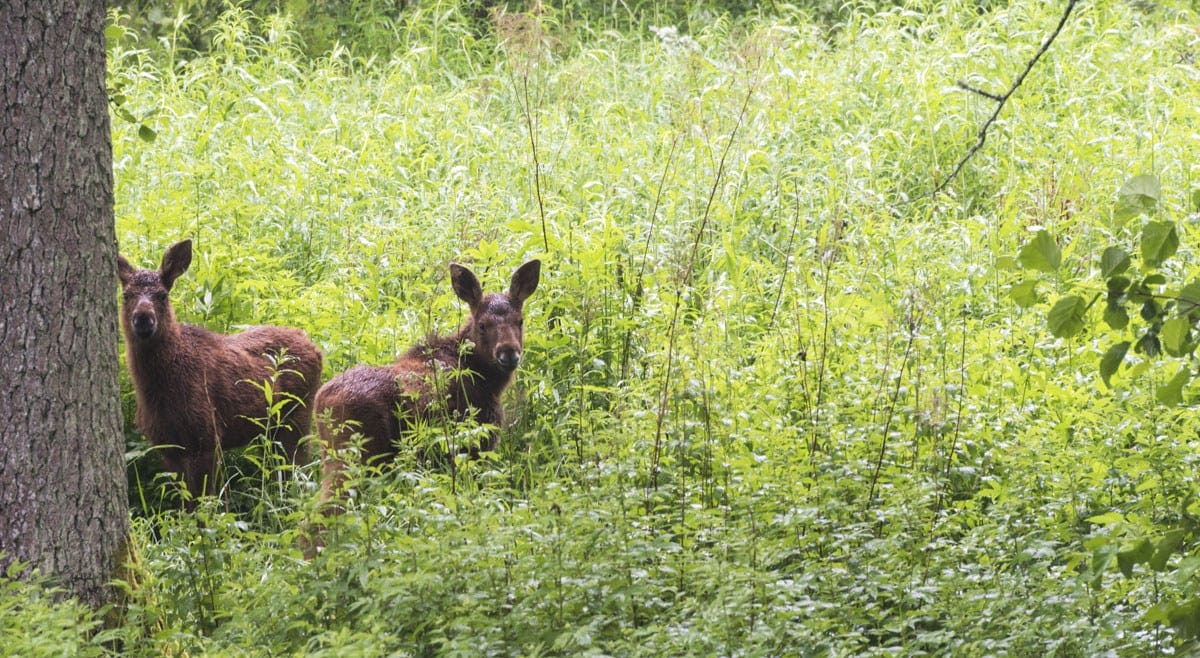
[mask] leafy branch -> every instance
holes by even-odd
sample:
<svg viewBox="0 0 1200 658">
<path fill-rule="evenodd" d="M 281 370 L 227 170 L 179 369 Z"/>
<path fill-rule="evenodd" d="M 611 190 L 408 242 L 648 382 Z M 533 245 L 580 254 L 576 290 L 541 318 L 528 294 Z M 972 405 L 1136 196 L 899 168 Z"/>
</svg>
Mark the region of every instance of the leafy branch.
<svg viewBox="0 0 1200 658">
<path fill-rule="evenodd" d="M 1099 375 L 1106 386 L 1111 386 L 1111 379 L 1132 351 L 1152 360 L 1162 355 L 1180 359 L 1192 355 L 1200 345 L 1200 279 L 1171 289 L 1168 277 L 1159 271 L 1176 253 L 1180 245 L 1179 231 L 1175 221 L 1155 218 L 1160 204 L 1161 188 L 1158 179 L 1151 175 L 1141 175 L 1128 180 L 1120 189 L 1114 216 L 1119 223 L 1145 215 L 1136 255 L 1119 245 L 1106 246 L 1098 255 L 1097 266 L 1091 271 L 1101 282 L 1078 285 L 1072 293 L 1059 297 L 1046 314 L 1047 327 L 1054 336 L 1067 339 L 1078 335 L 1088 327 L 1091 310 L 1103 299 L 1102 321 L 1111 330 L 1132 333 L 1108 347 L 1099 361 Z M 1039 303 L 1038 287 L 1043 280 L 1037 273 L 1058 277 L 1062 264 L 1062 253 L 1057 239 L 1047 230 L 1040 230 L 1019 251 L 1016 260 L 1021 267 L 1036 274 L 1013 283 L 1009 294 L 1018 305 L 1026 307 Z M 1185 363 L 1168 382 L 1156 390 L 1156 399 L 1165 404 L 1177 404 L 1183 401 L 1182 391 L 1193 375 Z M 1192 203 L 1200 209 L 1200 193 L 1193 193 Z"/>
<path fill-rule="evenodd" d="M 1044 40 L 1036 54 L 1030 59 L 1025 68 L 1018 76 L 1006 92 L 998 95 L 975 87 L 961 80 L 956 83 L 959 88 L 977 94 L 995 102 L 996 107 L 977 133 L 977 141 L 959 161 L 949 175 L 933 189 L 929 196 L 935 196 L 944 190 L 961 171 L 969 160 L 984 146 L 989 129 L 997 119 L 1004 106 L 1022 84 L 1035 65 L 1048 50 L 1060 33 L 1079 0 L 1069 0 L 1057 25 L 1051 34 Z"/>
</svg>

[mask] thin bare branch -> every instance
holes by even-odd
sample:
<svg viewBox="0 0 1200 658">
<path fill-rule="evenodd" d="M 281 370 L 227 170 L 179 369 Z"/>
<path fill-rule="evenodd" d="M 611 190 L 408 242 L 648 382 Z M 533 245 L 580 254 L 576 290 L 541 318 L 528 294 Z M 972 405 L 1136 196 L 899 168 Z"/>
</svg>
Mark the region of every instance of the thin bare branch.
<svg viewBox="0 0 1200 658">
<path fill-rule="evenodd" d="M 977 141 L 973 146 L 958 162 L 950 174 L 930 192 L 930 196 L 935 196 L 946 188 L 961 171 L 969 160 L 982 148 L 986 140 L 987 132 L 996 120 L 1007 102 L 1020 86 L 1042 56 L 1046 53 L 1065 25 L 1070 15 L 1078 3 L 1078 0 L 1069 0 L 1055 29 L 1043 42 L 1039 50 L 1029 61 L 1024 69 L 1005 93 L 999 96 L 973 88 L 960 81 L 958 86 L 996 101 L 997 105 L 993 112 L 977 133 Z"/>
<path fill-rule="evenodd" d="M 968 83 L 962 80 L 956 81 L 956 86 L 964 90 L 972 92 L 997 102 L 1003 102 L 1004 98 L 1001 96 L 972 86 Z"/>
</svg>

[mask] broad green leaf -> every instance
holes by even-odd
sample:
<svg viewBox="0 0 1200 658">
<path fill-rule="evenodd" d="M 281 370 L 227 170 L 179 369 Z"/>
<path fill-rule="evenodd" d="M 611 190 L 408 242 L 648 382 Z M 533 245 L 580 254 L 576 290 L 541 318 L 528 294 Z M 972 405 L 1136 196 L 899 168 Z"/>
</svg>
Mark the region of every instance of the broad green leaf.
<svg viewBox="0 0 1200 658">
<path fill-rule="evenodd" d="M 1035 234 L 1034 238 L 1021 249 L 1018 255 L 1018 260 L 1023 267 L 1049 273 L 1055 272 L 1061 263 L 1061 251 L 1052 235 L 1046 230 L 1040 230 Z"/>
<path fill-rule="evenodd" d="M 1118 275 L 1110 278 L 1106 281 L 1107 288 L 1110 294 L 1121 294 L 1128 288 L 1131 282 L 1127 277 Z"/>
<path fill-rule="evenodd" d="M 1171 618 L 1170 611 L 1171 603 L 1167 601 L 1160 601 L 1159 603 L 1149 607 L 1142 617 L 1143 621 L 1153 624 L 1161 624 L 1166 625 L 1170 623 Z M 1151 565 L 1153 569 L 1153 559 Z"/>
<path fill-rule="evenodd" d="M 1107 350 L 1103 356 L 1100 363 L 1100 375 L 1106 386 L 1111 387 L 1110 379 L 1117 371 L 1128 351 L 1130 345 L 1130 341 L 1124 341 L 1113 345 Z"/>
<path fill-rule="evenodd" d="M 1124 329 L 1128 326 L 1129 318 L 1128 313 L 1122 304 L 1110 302 L 1106 305 L 1103 316 L 1104 320 L 1109 327 L 1116 330 L 1120 330 Z"/>
<path fill-rule="evenodd" d="M 1193 597 L 1180 602 L 1170 602 L 1166 603 L 1171 625 L 1181 639 L 1192 640 L 1200 635 L 1200 599 Z"/>
<path fill-rule="evenodd" d="M 1126 182 L 1118 192 L 1118 201 L 1114 212 L 1118 220 L 1125 221 L 1141 214 L 1151 212 L 1157 205 L 1161 196 L 1161 187 L 1157 177 L 1150 175 L 1139 175 Z"/>
<path fill-rule="evenodd" d="M 1013 283 L 1010 290 L 1010 295 L 1017 305 L 1021 307 L 1029 307 L 1040 301 L 1036 291 L 1036 286 L 1038 282 L 1035 278 Z"/>
<path fill-rule="evenodd" d="M 1193 281 L 1183 287 L 1179 294 L 1179 312 L 1188 315 L 1194 320 L 1200 317 L 1200 281 Z"/>
<path fill-rule="evenodd" d="M 1159 315 L 1160 307 L 1155 299 L 1149 298 L 1144 301 L 1140 310 L 1140 314 L 1143 320 L 1149 322 L 1155 319 Z"/>
<path fill-rule="evenodd" d="M 1190 369 L 1185 365 L 1179 369 L 1177 373 L 1164 385 L 1157 388 L 1156 393 L 1156 399 L 1161 403 L 1165 405 L 1177 405 L 1183 403 L 1182 389 L 1190 379 Z"/>
<path fill-rule="evenodd" d="M 1179 237 L 1174 223 L 1167 221 L 1153 221 L 1147 223 L 1143 230 L 1141 242 L 1141 252 L 1143 260 L 1152 267 L 1157 267 L 1174 255 L 1179 245 Z"/>
<path fill-rule="evenodd" d="M 1125 182 L 1117 193 L 1120 198 L 1135 197 L 1139 197 L 1156 204 L 1161 198 L 1161 185 L 1157 177 L 1151 174 L 1142 174 L 1134 177 Z"/>
<path fill-rule="evenodd" d="M 1092 574 L 1089 581 L 1094 588 L 1099 586 L 1110 563 L 1118 550 L 1118 546 L 1111 544 L 1100 547 L 1093 551 L 1092 561 L 1089 567 Z"/>
<path fill-rule="evenodd" d="M 1200 212 L 1200 189 L 1196 189 L 1192 191 L 1191 196 L 1192 210 L 1195 212 Z"/>
<path fill-rule="evenodd" d="M 1110 246 L 1104 250 L 1101 256 L 1100 263 L 1102 277 L 1109 278 L 1124 273 L 1128 268 L 1130 264 L 1130 258 L 1128 253 L 1124 249 L 1114 246 Z"/>
<path fill-rule="evenodd" d="M 1156 571 L 1161 572 L 1165 571 L 1169 560 L 1171 556 L 1179 546 L 1186 535 L 1186 531 L 1182 529 L 1176 529 L 1166 533 L 1155 545 L 1155 553 L 1149 561 L 1149 566 Z"/>
<path fill-rule="evenodd" d="M 1060 299 L 1049 312 L 1047 318 L 1048 327 L 1053 335 L 1060 338 L 1068 338 L 1077 334 L 1084 328 L 1084 314 L 1088 305 L 1084 299 L 1075 295 L 1070 295 Z"/>
<path fill-rule="evenodd" d="M 115 25 L 108 25 L 104 31 L 105 39 L 108 46 L 111 47 L 117 44 L 123 34 L 123 30 L 119 27 Z"/>
<path fill-rule="evenodd" d="M 996 257 L 995 264 L 995 269 L 999 271 L 1014 271 L 1020 268 L 1016 259 L 1017 258 L 1007 255 L 1006 255 Z"/>
<path fill-rule="evenodd" d="M 1086 521 L 1090 524 L 1107 526 L 1122 522 L 1125 520 L 1122 513 L 1114 511 L 1092 516 L 1087 518 Z"/>
<path fill-rule="evenodd" d="M 1156 333 L 1152 332 L 1146 332 L 1138 341 L 1135 345 L 1135 351 L 1144 354 L 1149 358 L 1153 358 L 1158 356 L 1161 350 L 1161 346 L 1160 341 Z"/>
<path fill-rule="evenodd" d="M 1131 547 L 1125 550 L 1119 551 L 1117 554 L 1118 565 L 1122 573 L 1127 577 L 1132 577 L 1133 567 L 1137 564 L 1149 561 L 1153 555 L 1154 551 L 1154 546 L 1148 538 L 1143 538 Z"/>
<path fill-rule="evenodd" d="M 1187 317 L 1173 317 L 1164 322 L 1160 331 L 1160 335 L 1163 347 L 1167 353 L 1173 356 L 1182 356 L 1189 341 L 1191 324 Z"/>
<path fill-rule="evenodd" d="M 148 143 L 153 142 L 156 137 L 156 131 L 142 123 L 139 127 L 138 134 L 139 138 Z"/>
</svg>

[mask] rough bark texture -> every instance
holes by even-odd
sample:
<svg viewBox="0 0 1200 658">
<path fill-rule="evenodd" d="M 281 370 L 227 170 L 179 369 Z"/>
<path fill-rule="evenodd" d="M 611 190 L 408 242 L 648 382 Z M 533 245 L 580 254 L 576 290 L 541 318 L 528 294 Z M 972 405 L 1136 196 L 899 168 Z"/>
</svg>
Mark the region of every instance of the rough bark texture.
<svg viewBox="0 0 1200 658">
<path fill-rule="evenodd" d="M 25 562 L 93 606 L 109 600 L 107 585 L 124 553 L 128 526 L 119 399 L 115 243 L 112 188 L 112 150 L 105 81 L 104 0 L 3 0 L 0 4 L 0 373 L 0 569 L 17 560 Z"/>
</svg>

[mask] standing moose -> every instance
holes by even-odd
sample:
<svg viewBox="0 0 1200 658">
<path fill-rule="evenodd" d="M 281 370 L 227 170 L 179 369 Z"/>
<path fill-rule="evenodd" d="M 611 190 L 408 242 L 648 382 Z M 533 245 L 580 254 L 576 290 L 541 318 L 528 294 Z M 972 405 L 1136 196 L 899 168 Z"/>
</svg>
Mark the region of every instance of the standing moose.
<svg viewBox="0 0 1200 658">
<path fill-rule="evenodd" d="M 338 495 L 343 485 L 345 465 L 342 455 L 356 433 L 363 437 L 362 456 L 365 460 L 394 457 L 394 442 L 416 422 L 443 415 L 462 419 L 473 416 L 479 423 L 498 427 L 503 423 L 504 413 L 500 398 L 520 362 L 523 345 L 523 303 L 538 287 L 541 261 L 532 260 L 519 267 L 512 276 L 508 293 L 484 294 L 478 279 L 467 267 L 450 264 L 452 286 L 457 296 L 468 304 L 470 317 L 454 335 L 433 337 L 407 351 L 390 366 L 356 366 L 329 381 L 318 392 L 314 404 L 323 457 L 322 501 L 328 501 Z M 481 449 L 494 451 L 498 437 L 494 428 Z"/>
<path fill-rule="evenodd" d="M 118 256 L 118 276 L 123 289 L 121 323 L 126 345 L 127 361 L 137 396 L 136 424 L 155 446 L 162 446 L 161 453 L 166 469 L 181 474 L 190 496 L 185 507 L 194 510 L 196 497 L 216 492 L 215 467 L 221 449 L 242 447 L 264 432 L 270 412 L 262 383 L 273 378 L 274 400 L 285 400 L 272 439 L 280 443 L 292 464 L 304 460 L 300 442 L 310 429 L 309 409 L 322 374 L 322 355 L 316 345 L 299 329 L 271 326 L 256 326 L 234 335 L 217 334 L 204 328 L 177 322 L 168 295 L 174 281 L 188 269 L 193 255 L 190 239 L 169 247 L 158 270 L 135 270 L 123 256 Z"/>
</svg>

